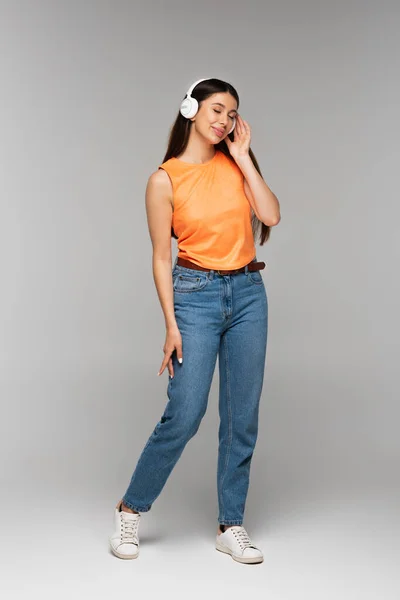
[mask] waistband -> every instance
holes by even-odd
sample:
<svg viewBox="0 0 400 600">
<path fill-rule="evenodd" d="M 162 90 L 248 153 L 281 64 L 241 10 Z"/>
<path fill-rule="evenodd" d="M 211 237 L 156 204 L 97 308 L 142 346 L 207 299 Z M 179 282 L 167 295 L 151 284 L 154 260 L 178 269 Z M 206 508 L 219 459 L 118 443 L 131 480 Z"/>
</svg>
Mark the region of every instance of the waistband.
<svg viewBox="0 0 400 600">
<path fill-rule="evenodd" d="M 214 269 L 213 271 L 221 275 L 232 275 L 245 272 L 248 271 L 256 271 L 264 269 L 266 265 L 264 261 L 256 262 L 253 261 L 242 267 L 238 269 L 228 270 L 218 270 Z M 212 269 L 205 268 L 193 263 L 189 260 L 178 257 L 175 264 L 192 269 L 201 271 L 210 272 Z"/>
</svg>

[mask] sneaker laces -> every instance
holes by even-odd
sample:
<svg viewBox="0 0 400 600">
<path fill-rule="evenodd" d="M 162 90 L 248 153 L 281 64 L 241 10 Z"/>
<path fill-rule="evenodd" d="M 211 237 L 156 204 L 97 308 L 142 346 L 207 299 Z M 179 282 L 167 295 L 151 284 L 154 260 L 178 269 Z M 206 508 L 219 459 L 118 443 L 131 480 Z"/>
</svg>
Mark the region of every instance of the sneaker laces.
<svg viewBox="0 0 400 600">
<path fill-rule="evenodd" d="M 230 528 L 232 531 L 242 550 L 243 550 L 248 547 L 252 548 L 257 549 L 257 547 L 253 545 L 247 532 L 243 526 L 237 526 L 239 527 L 234 527 Z"/>
<path fill-rule="evenodd" d="M 137 535 L 138 531 L 139 519 L 139 515 L 135 518 L 130 517 L 126 517 L 124 511 L 120 511 L 121 518 L 121 543 L 133 543 L 138 545 L 138 537 Z"/>
</svg>

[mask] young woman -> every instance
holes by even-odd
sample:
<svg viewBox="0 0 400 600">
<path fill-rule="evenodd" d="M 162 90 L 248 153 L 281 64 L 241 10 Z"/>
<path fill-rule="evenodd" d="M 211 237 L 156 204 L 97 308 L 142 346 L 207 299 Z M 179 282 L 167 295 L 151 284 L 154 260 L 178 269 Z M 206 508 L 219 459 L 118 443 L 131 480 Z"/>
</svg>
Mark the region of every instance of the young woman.
<svg viewBox="0 0 400 600">
<path fill-rule="evenodd" d="M 269 237 L 270 229 L 280 221 L 279 201 L 264 181 L 250 145 L 251 127 L 238 114 L 239 98 L 235 89 L 228 83 L 215 78 L 198 80 L 189 88 L 171 131 L 168 148 L 162 164 L 149 178 L 146 190 L 146 206 L 149 230 L 153 248 L 153 274 L 166 325 L 164 356 L 159 375 L 168 367 L 169 377 L 165 410 L 149 438 L 140 456 L 126 492 L 115 508 L 115 529 L 110 541 L 112 552 L 121 559 L 137 558 L 139 551 L 138 527 L 141 513 L 149 511 L 188 442 L 195 434 L 205 413 L 217 357 L 219 361 L 219 438 L 217 480 L 219 512 L 216 548 L 242 563 L 263 562 L 263 553 L 252 542 L 243 525 L 244 508 L 249 484 L 250 465 L 257 437 L 259 405 L 264 376 L 267 336 L 268 307 L 266 291 L 260 271 L 266 264 L 256 260 L 255 235 L 259 229 L 261 246 Z M 177 239 L 178 255 L 172 267 L 171 235 Z"/>
</svg>

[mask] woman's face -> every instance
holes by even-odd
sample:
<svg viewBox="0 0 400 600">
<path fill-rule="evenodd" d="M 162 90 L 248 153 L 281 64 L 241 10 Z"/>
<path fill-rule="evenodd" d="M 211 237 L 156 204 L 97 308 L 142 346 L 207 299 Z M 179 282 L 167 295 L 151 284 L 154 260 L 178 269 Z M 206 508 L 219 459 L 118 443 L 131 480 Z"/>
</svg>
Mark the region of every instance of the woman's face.
<svg viewBox="0 0 400 600">
<path fill-rule="evenodd" d="M 218 143 L 227 136 L 233 124 L 233 119 L 237 114 L 237 103 L 235 98 L 227 92 L 214 94 L 203 101 L 196 116 L 192 119 L 195 123 L 196 130 L 214 144 Z"/>
</svg>

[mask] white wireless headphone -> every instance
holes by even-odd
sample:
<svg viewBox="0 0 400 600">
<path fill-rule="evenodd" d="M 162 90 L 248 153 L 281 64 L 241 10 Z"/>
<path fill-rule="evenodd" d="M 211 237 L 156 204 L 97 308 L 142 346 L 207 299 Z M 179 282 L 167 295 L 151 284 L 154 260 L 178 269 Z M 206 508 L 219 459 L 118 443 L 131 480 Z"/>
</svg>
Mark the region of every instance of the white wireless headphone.
<svg viewBox="0 0 400 600">
<path fill-rule="evenodd" d="M 198 110 L 198 101 L 190 95 L 191 94 L 196 85 L 202 81 L 210 78 L 201 79 L 192 84 L 187 92 L 185 97 L 180 106 L 180 112 L 185 118 L 190 119 L 195 116 Z M 236 119 L 234 116 L 232 126 L 228 133 L 229 134 L 234 130 L 236 123 Z"/>
</svg>

